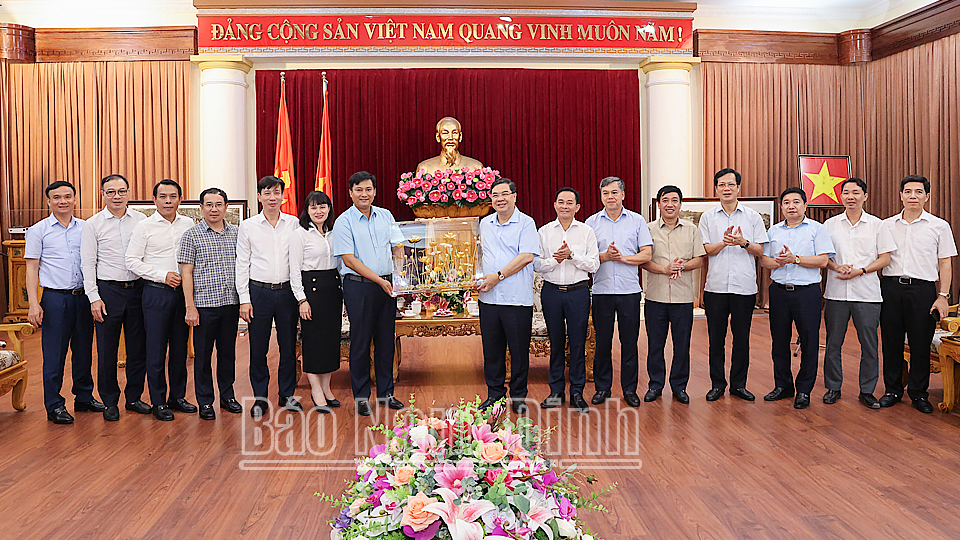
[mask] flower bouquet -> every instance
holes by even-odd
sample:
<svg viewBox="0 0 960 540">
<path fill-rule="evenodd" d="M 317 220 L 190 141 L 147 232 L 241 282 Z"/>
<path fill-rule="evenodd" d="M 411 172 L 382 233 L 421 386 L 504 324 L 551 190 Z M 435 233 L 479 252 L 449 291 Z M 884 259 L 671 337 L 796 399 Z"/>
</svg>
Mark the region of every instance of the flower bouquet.
<svg viewBox="0 0 960 540">
<path fill-rule="evenodd" d="M 597 497 L 612 488 L 583 497 L 574 482 L 575 466 L 558 473 L 540 451 L 545 442 L 529 418 L 520 418 L 515 424 L 505 416 L 506 408 L 502 401 L 487 410 L 478 409 L 478 399 L 446 411 L 442 417 L 427 416 L 413 407 L 398 415 L 398 422 L 392 430 L 382 426 L 371 428 L 384 434 L 388 442 L 373 447 L 366 458 L 358 459 L 355 478 L 340 499 L 324 498 L 342 507 L 342 512 L 333 522 L 332 540 L 558 540 L 566 538 L 592 540 L 577 517 L 577 508 L 604 510 Z"/>
<path fill-rule="evenodd" d="M 397 191 L 398 198 L 412 208 L 419 217 L 438 217 L 446 215 L 460 217 L 475 215 L 481 216 L 486 214 L 490 207 L 489 189 L 494 181 L 500 177 L 499 171 L 486 167 L 480 169 L 448 169 L 429 173 L 424 170 L 414 173 L 403 173 Z"/>
</svg>

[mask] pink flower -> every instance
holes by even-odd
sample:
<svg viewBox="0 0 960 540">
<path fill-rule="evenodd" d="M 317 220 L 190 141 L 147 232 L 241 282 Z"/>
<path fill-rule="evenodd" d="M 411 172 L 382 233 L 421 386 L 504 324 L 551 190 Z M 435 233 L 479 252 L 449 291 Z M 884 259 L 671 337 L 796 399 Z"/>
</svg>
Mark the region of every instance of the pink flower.
<svg viewBox="0 0 960 540">
<path fill-rule="evenodd" d="M 429 194 L 429 199 L 433 202 L 437 202 L 441 199 L 441 195 L 439 191 L 431 191 Z"/>
<path fill-rule="evenodd" d="M 446 188 L 448 191 L 452 191 L 456 189 L 456 185 L 454 183 L 450 182 L 446 184 Z"/>
<path fill-rule="evenodd" d="M 436 186 L 440 184 L 440 180 L 438 179 L 434 179 L 431 181 L 431 185 L 434 186 Z"/>
<path fill-rule="evenodd" d="M 463 198 L 462 192 L 459 189 L 455 191 L 454 190 L 453 197 L 455 200 L 459 200 Z"/>
<path fill-rule="evenodd" d="M 409 172 L 407 173 L 403 173 L 401 176 L 402 179 L 408 179 L 412 177 L 413 175 L 414 174 Z"/>
<path fill-rule="evenodd" d="M 463 481 L 468 478 L 478 479 L 474 469 L 474 465 L 472 460 L 468 458 L 463 458 L 455 465 L 448 463 L 440 463 L 435 466 L 435 480 L 441 487 L 449 490 L 457 496 L 462 495 L 464 491 Z M 438 488 L 437 493 L 441 493 Z"/>
<path fill-rule="evenodd" d="M 455 174 L 450 177 L 450 179 L 457 183 L 462 182 L 464 178 L 464 174 Z"/>
<path fill-rule="evenodd" d="M 409 205 L 415 204 L 417 201 L 418 200 L 414 197 L 409 197 L 406 202 Z"/>
<path fill-rule="evenodd" d="M 476 181 L 475 187 L 478 189 L 485 189 L 487 188 L 487 184 L 483 181 L 478 181 L 477 183 Z"/>
<path fill-rule="evenodd" d="M 454 502 L 459 495 L 446 488 L 439 488 L 434 491 L 443 498 L 443 502 L 432 503 L 424 507 L 423 511 L 435 513 L 440 516 L 447 525 L 453 540 L 482 540 L 484 537 L 483 524 L 475 523 L 482 515 L 498 509 L 492 502 L 485 500 L 464 500 L 459 505 Z"/>
<path fill-rule="evenodd" d="M 485 191 L 480 191 L 478 194 L 479 198 L 482 199 L 486 199 L 487 197 L 487 192 Z"/>
<path fill-rule="evenodd" d="M 417 190 L 414 195 L 415 195 L 415 197 L 422 199 L 424 195 L 422 191 L 421 190 Z"/>
<path fill-rule="evenodd" d="M 441 197 L 441 201 L 443 202 L 447 202 L 449 201 L 449 197 L 445 194 L 444 193 Z"/>
<path fill-rule="evenodd" d="M 477 192 L 474 190 L 469 190 L 466 192 L 466 196 L 465 198 L 471 203 L 476 201 L 478 197 Z"/>
<path fill-rule="evenodd" d="M 493 442 L 497 439 L 497 435 L 492 432 L 490 425 L 485 423 L 479 427 L 474 426 L 471 431 L 474 439 L 479 440 L 485 443 Z"/>
</svg>

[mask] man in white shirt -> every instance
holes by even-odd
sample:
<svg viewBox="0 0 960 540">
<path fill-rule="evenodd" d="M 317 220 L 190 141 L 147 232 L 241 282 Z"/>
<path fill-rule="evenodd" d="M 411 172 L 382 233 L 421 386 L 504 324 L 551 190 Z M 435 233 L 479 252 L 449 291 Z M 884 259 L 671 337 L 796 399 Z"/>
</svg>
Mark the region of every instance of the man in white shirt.
<svg viewBox="0 0 960 540">
<path fill-rule="evenodd" d="M 899 191 L 904 211 L 883 221 L 889 227 L 896 244 L 889 266 L 884 268 L 881 283 L 883 302 L 880 321 L 882 338 L 885 393 L 879 400 L 881 407 L 890 407 L 901 400 L 903 394 L 904 334 L 910 346 L 911 355 L 907 391 L 916 409 L 924 413 L 930 413 L 934 410 L 928 399 L 930 348 L 936 325 L 947 313 L 952 275 L 952 257 L 957 255 L 955 240 L 949 223 L 925 211 L 924 207 L 929 198 L 930 184 L 928 179 L 919 175 L 908 175 L 901 182 Z"/>
<path fill-rule="evenodd" d="M 290 279 L 289 248 L 290 237 L 299 226 L 298 218 L 281 212 L 284 188 L 283 181 L 274 176 L 264 176 L 258 183 L 258 200 L 262 206 L 261 213 L 241 223 L 237 242 L 236 285 L 240 301 L 240 316 L 248 323 L 250 352 L 250 378 L 255 400 L 250 412 L 253 418 L 261 418 L 269 409 L 268 390 L 270 376 L 266 358 L 269 347 L 270 337 L 275 321 L 280 355 L 278 372 L 279 406 L 302 412 L 302 406 L 293 396 L 296 386 L 296 332 L 298 320 L 298 305 L 291 289 Z"/>
<path fill-rule="evenodd" d="M 81 262 L 85 292 L 90 301 L 90 308 L 95 322 L 98 357 L 98 388 L 101 399 L 107 408 L 103 413 L 105 421 L 119 421 L 119 405 L 120 392 L 117 374 L 117 362 L 121 329 L 125 332 L 126 356 L 126 384 L 124 392 L 126 410 L 149 415 L 152 408 L 140 399 L 144 389 L 146 367 L 145 338 L 141 300 L 143 287 L 142 280 L 126 268 L 125 255 L 135 225 L 145 218 L 144 214 L 127 208 L 129 197 L 129 186 L 127 180 L 119 174 L 112 174 L 101 179 L 101 191 L 107 206 L 85 222 L 81 242 Z"/>
<path fill-rule="evenodd" d="M 191 219 L 177 213 L 183 191 L 178 183 L 165 178 L 153 187 L 153 198 L 157 212 L 136 224 L 126 254 L 126 264 L 128 269 L 144 280 L 142 299 L 144 326 L 146 333 L 146 375 L 154 416 L 161 421 L 174 420 L 172 409 L 187 413 L 196 413 L 197 407 L 185 400 L 187 380 L 186 358 L 189 329 L 185 321 L 185 306 L 177 255 L 182 235 L 196 224 Z M 169 397 L 166 378 L 168 348 L 169 352 Z"/>
<path fill-rule="evenodd" d="M 549 378 L 550 394 L 541 404 L 541 408 L 554 408 L 564 403 L 564 377 L 567 338 L 570 343 L 570 404 L 575 409 L 587 412 L 589 407 L 582 395 L 586 380 L 585 351 L 590 304 L 589 274 L 597 271 L 600 264 L 598 247 L 594 230 L 574 218 L 580 207 L 580 195 L 574 188 L 562 187 L 556 194 L 554 206 L 558 218 L 539 229 L 540 255 L 534 261 L 534 268 L 544 279 L 541 301 L 551 347 Z"/>
<path fill-rule="evenodd" d="M 824 403 L 833 404 L 840 398 L 842 381 L 842 347 L 851 316 L 858 335 L 861 351 L 859 378 L 860 391 L 859 401 L 868 408 L 879 409 L 880 405 L 873 393 L 879 376 L 879 363 L 878 330 L 882 301 L 880 286 L 879 271 L 890 263 L 890 253 L 897 248 L 890 231 L 877 217 L 863 211 L 863 206 L 868 197 L 866 182 L 858 178 L 851 178 L 843 181 L 841 196 L 846 212 L 826 220 L 824 224 L 833 242 L 836 255 L 828 261 L 825 297 L 824 320 L 826 328 L 826 347 L 824 357 L 824 382 L 827 390 L 823 398 Z"/>
<path fill-rule="evenodd" d="M 708 266 L 703 303 L 708 326 L 711 388 L 706 397 L 706 401 L 715 401 L 723 395 L 727 385 L 724 367 L 728 319 L 733 338 L 731 356 L 730 379 L 731 395 L 752 402 L 756 397 L 745 388 L 749 363 L 749 340 L 752 317 L 758 291 L 756 267 L 756 257 L 762 256 L 768 239 L 764 222 L 758 212 L 738 203 L 741 184 L 741 174 L 730 167 L 715 173 L 714 186 L 721 205 L 702 214 L 698 223 L 708 260 Z"/>
</svg>

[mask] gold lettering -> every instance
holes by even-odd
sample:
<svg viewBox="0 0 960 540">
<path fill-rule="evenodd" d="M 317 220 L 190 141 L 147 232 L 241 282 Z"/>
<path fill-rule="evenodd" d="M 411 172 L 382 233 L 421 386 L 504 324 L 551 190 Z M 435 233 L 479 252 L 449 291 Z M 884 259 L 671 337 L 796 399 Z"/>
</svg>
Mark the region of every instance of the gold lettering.
<svg viewBox="0 0 960 540">
<path fill-rule="evenodd" d="M 420 39 L 426 39 L 425 30 L 425 23 L 413 23 L 413 32 L 412 39 L 418 39 L 418 35 Z"/>
<path fill-rule="evenodd" d="M 300 24 L 294 23 L 293 26 L 295 35 L 299 36 L 299 39 L 306 39 L 306 24 Z"/>
<path fill-rule="evenodd" d="M 318 36 L 317 25 L 316 23 L 311 23 L 304 26 L 309 31 L 308 38 L 311 40 L 316 40 Z"/>
<path fill-rule="evenodd" d="M 237 31 L 236 34 L 239 39 L 249 39 L 248 27 L 243 25 L 242 23 L 237 23 L 236 26 Z"/>
<path fill-rule="evenodd" d="M 227 18 L 227 24 L 225 30 L 224 39 L 230 40 L 234 40 L 239 39 L 235 35 L 232 24 L 232 18 Z"/>
<path fill-rule="evenodd" d="M 260 40 L 262 36 L 261 25 L 260 23 L 254 23 L 249 25 L 250 36 L 252 40 Z"/>
<path fill-rule="evenodd" d="M 279 30 L 280 36 L 283 40 L 287 41 L 293 38 L 294 33 L 293 26 L 287 18 L 281 24 Z"/>
<path fill-rule="evenodd" d="M 464 23 L 459 26 L 458 33 L 461 38 L 467 43 L 472 43 L 471 35 L 472 36 L 471 32 L 471 28 L 468 23 Z"/>
<path fill-rule="evenodd" d="M 578 40 L 587 40 L 594 41 L 594 29 L 593 25 L 578 25 Z"/>
<path fill-rule="evenodd" d="M 498 24 L 497 27 L 498 34 L 496 39 L 510 39 L 509 32 L 507 25 L 502 24 Z"/>
<path fill-rule="evenodd" d="M 346 39 L 343 28 L 344 27 L 338 23 L 340 22 L 338 22 L 334 35 L 333 39 L 337 40 L 341 40 Z"/>
<path fill-rule="evenodd" d="M 509 29 L 510 39 L 518 40 L 522 39 L 522 29 L 521 25 L 517 24 L 510 24 Z"/>
<path fill-rule="evenodd" d="M 347 39 L 358 39 L 359 35 L 359 23 L 347 23 Z"/>
<path fill-rule="evenodd" d="M 268 26 L 267 35 L 270 40 L 274 40 L 279 39 L 279 34 L 274 35 L 274 30 L 280 26 L 276 23 L 273 23 Z"/>
<path fill-rule="evenodd" d="M 660 32 L 658 41 L 670 41 L 670 42 L 674 41 L 674 27 L 659 27 Z"/>
<path fill-rule="evenodd" d="M 324 40 L 328 40 L 332 39 L 333 36 L 332 23 L 325 23 L 323 28 L 323 32 Z"/>
<path fill-rule="evenodd" d="M 487 30 L 484 35 L 484 39 L 496 40 L 498 38 L 497 37 L 495 33 L 493 25 L 487 25 Z"/>
<path fill-rule="evenodd" d="M 558 25 L 559 35 L 560 40 L 573 40 L 572 33 L 572 25 L 567 24 L 565 25 Z"/>
<path fill-rule="evenodd" d="M 376 28 L 377 23 L 364 23 L 364 26 L 366 30 L 369 39 L 373 39 L 374 32 L 375 26 Z"/>
<path fill-rule="evenodd" d="M 555 40 L 559 39 L 559 32 L 558 25 L 552 25 L 546 24 L 544 26 L 547 31 L 547 39 L 551 39 Z"/>
<path fill-rule="evenodd" d="M 211 24 L 211 39 L 214 41 L 222 40 L 224 36 L 224 29 L 222 25 L 218 24 Z"/>
<path fill-rule="evenodd" d="M 529 23 L 526 24 L 526 25 L 531 36 L 536 36 L 536 30 L 538 25 Z"/>
<path fill-rule="evenodd" d="M 438 39 L 444 39 L 451 40 L 454 38 L 453 29 L 453 23 L 449 23 L 445 26 L 439 23 L 437 28 L 438 34 Z"/>
</svg>

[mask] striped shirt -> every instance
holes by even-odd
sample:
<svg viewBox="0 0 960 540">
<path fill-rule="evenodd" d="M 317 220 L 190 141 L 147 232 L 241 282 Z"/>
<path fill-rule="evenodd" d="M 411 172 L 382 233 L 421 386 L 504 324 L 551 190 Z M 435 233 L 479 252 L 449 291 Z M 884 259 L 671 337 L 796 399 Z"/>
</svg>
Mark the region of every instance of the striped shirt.
<svg viewBox="0 0 960 540">
<path fill-rule="evenodd" d="M 235 284 L 236 250 L 239 227 L 224 222 L 224 227 L 220 232 L 216 232 L 204 220 L 182 234 L 177 261 L 182 264 L 190 264 L 194 266 L 193 278 L 195 306 L 199 308 L 211 308 L 239 304 L 239 298 Z"/>
</svg>

